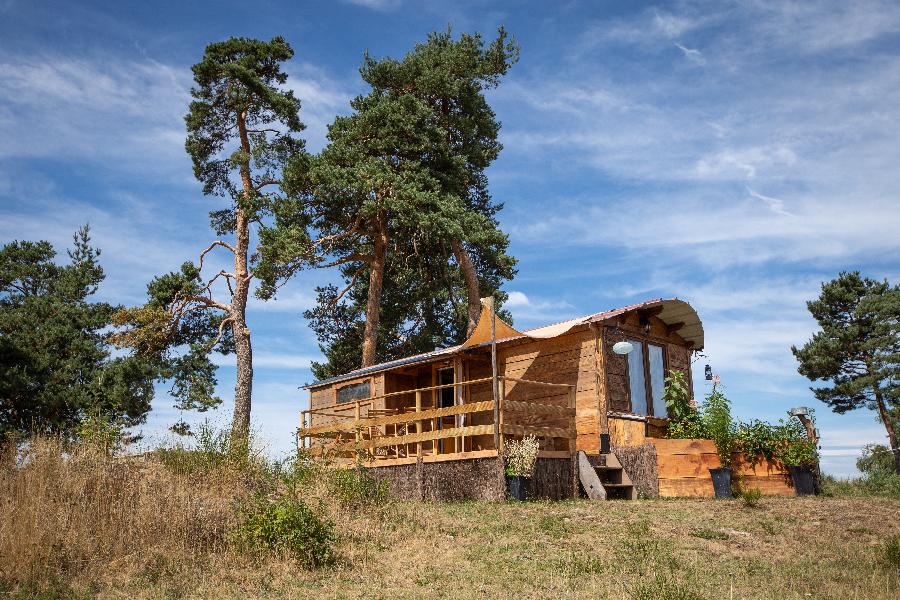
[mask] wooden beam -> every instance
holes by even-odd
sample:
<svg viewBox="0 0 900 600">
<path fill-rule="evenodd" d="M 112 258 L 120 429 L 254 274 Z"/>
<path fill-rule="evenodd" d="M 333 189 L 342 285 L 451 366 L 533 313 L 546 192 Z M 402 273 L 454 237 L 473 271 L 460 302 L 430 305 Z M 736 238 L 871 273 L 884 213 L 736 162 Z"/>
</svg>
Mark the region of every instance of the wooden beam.
<svg viewBox="0 0 900 600">
<path fill-rule="evenodd" d="M 685 322 L 678 322 L 670 324 L 666 324 L 667 333 L 671 334 L 676 332 L 681 329 L 685 326 Z"/>
<path fill-rule="evenodd" d="M 655 307 L 640 309 L 637 311 L 640 317 L 648 318 L 660 314 L 664 310 L 664 306 L 660 305 Z"/>
</svg>

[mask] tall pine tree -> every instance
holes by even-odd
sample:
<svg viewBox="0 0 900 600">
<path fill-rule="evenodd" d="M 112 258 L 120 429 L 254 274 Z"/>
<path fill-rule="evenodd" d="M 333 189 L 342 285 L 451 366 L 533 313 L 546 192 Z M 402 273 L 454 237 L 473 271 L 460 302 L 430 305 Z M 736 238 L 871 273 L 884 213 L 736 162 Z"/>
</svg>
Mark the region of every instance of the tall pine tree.
<svg viewBox="0 0 900 600">
<path fill-rule="evenodd" d="M 802 348 L 791 347 L 799 363 L 799 372 L 811 380 L 827 382 L 827 386 L 811 388 L 815 396 L 839 414 L 865 407 L 876 411 L 886 430 L 889 443 L 894 456 L 895 471 L 900 475 L 900 448 L 895 423 L 900 404 L 900 286 L 862 277 L 859 272 L 843 272 L 836 279 L 823 284 L 819 298 L 806 304 L 821 328 Z"/>
<path fill-rule="evenodd" d="M 188 132 L 186 150 L 192 159 L 196 178 L 203 183 L 204 194 L 227 198 L 227 207 L 210 212 L 212 226 L 218 237 L 200 253 L 197 267 L 186 265 L 180 273 L 170 274 L 172 297 L 162 299 L 151 289 L 150 306 L 156 303 L 163 307 L 157 316 L 172 326 L 160 330 L 159 323 L 147 322 L 148 311 L 133 318 L 123 315 L 122 322 L 146 329 L 150 336 L 161 330 L 173 332 L 168 341 L 170 345 L 178 342 L 177 330 L 184 319 L 198 312 L 207 311 L 218 315 L 220 328 L 217 336 L 196 350 L 209 352 L 221 343 L 230 344 L 236 356 L 237 367 L 232 428 L 233 440 L 247 439 L 250 422 L 253 370 L 251 336 L 245 315 L 252 278 L 251 225 L 260 224 L 279 202 L 288 201 L 280 194 L 281 172 L 288 159 L 304 155 L 304 142 L 293 135 L 305 129 L 299 118 L 300 103 L 291 91 L 283 89 L 287 77 L 280 65 L 293 57 L 293 50 L 280 36 L 267 41 L 244 38 L 234 38 L 207 46 L 202 61 L 193 66 L 195 85 L 191 92 L 194 99 L 185 118 Z M 200 279 L 206 255 L 216 249 L 227 251 L 233 260 L 233 268 Z M 142 336 L 138 330 L 129 340 L 138 343 Z M 214 285 L 223 294 L 225 298 L 214 298 Z"/>
<path fill-rule="evenodd" d="M 308 313 L 328 361 L 313 368 L 318 378 L 462 340 L 471 330 L 480 312 L 479 297 L 496 292 L 503 281 L 513 276 L 515 261 L 505 253 L 509 243 L 494 217 L 500 206 L 491 202 L 484 171 L 499 152 L 499 124 L 485 99 L 483 90 L 496 84 L 517 57 L 517 48 L 502 29 L 495 41 L 486 47 L 480 35 L 464 35 L 456 42 L 449 33 L 434 34 L 401 61 L 366 59 L 360 73 L 373 89 L 352 101 L 353 115 L 338 118 L 329 129 L 330 145 L 318 156 L 296 162 L 289 178 L 295 195 L 304 199 L 279 217 L 278 227 L 261 233 L 264 294 L 272 295 L 279 283 L 304 266 L 338 266 L 345 280 L 341 290 L 333 285 L 319 290 L 319 306 Z M 318 242 L 304 246 L 306 224 L 311 221 L 319 235 Z"/>
</svg>

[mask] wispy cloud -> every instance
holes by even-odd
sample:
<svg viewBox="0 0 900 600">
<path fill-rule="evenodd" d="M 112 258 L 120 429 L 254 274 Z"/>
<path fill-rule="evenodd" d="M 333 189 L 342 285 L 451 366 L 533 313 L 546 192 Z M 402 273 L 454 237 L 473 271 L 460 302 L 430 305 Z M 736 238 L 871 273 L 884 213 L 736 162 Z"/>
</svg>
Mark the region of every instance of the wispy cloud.
<svg viewBox="0 0 900 600">
<path fill-rule="evenodd" d="M 674 43 L 675 47 L 682 51 L 685 57 L 690 61 L 699 66 L 702 66 L 706 64 L 706 60 L 701 51 L 689 48 L 679 43 Z"/>
</svg>

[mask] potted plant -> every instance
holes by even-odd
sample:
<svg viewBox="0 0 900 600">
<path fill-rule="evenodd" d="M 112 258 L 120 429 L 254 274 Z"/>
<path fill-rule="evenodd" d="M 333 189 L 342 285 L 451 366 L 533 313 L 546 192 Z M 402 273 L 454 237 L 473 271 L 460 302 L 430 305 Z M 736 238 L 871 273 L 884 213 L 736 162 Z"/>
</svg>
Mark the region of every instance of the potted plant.
<svg viewBox="0 0 900 600">
<path fill-rule="evenodd" d="M 778 454 L 778 458 L 789 470 L 795 491 L 796 496 L 815 495 L 815 481 L 814 470 L 818 460 L 818 455 L 815 442 L 807 438 L 795 437 L 786 441 Z"/>
<path fill-rule="evenodd" d="M 730 402 L 718 387 L 718 382 L 715 382 L 710 395 L 706 398 L 702 411 L 703 430 L 715 444 L 721 467 L 709 469 L 713 483 L 716 498 L 732 498 L 731 484 L 732 476 L 732 455 L 735 450 L 737 435 L 736 427 L 730 412 Z"/>
<path fill-rule="evenodd" d="M 515 440 L 508 443 L 504 450 L 506 483 L 509 496 L 516 500 L 522 501 L 526 500 L 529 494 L 529 483 L 534 471 L 539 450 L 539 440 L 534 436 L 527 436 L 520 440 Z"/>
</svg>

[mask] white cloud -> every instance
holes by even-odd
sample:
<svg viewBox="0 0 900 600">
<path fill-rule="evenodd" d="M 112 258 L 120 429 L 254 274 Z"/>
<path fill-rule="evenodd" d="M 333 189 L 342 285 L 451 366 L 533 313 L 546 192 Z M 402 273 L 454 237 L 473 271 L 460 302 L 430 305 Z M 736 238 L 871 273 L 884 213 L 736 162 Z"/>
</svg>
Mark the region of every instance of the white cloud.
<svg viewBox="0 0 900 600">
<path fill-rule="evenodd" d="M 345 2 L 370 9 L 381 11 L 387 11 L 396 9 L 402 4 L 403 0 L 344 0 Z"/>
<path fill-rule="evenodd" d="M 684 56 L 690 61 L 699 66 L 702 66 L 706 64 L 706 60 L 702 53 L 699 50 L 695 49 L 688 48 L 683 45 L 679 43 L 675 43 L 674 45 L 683 52 Z"/>
<path fill-rule="evenodd" d="M 189 102 L 190 70 L 150 61 L 107 60 L 52 56 L 25 57 L 7 53 L 0 61 L 0 136 L 6 141 L 0 148 L 0 158 L 54 157 L 93 163 L 113 161 L 120 167 L 126 164 L 146 170 L 177 166 L 190 175 L 189 163 L 183 149 L 184 133 L 183 117 Z"/>
</svg>

